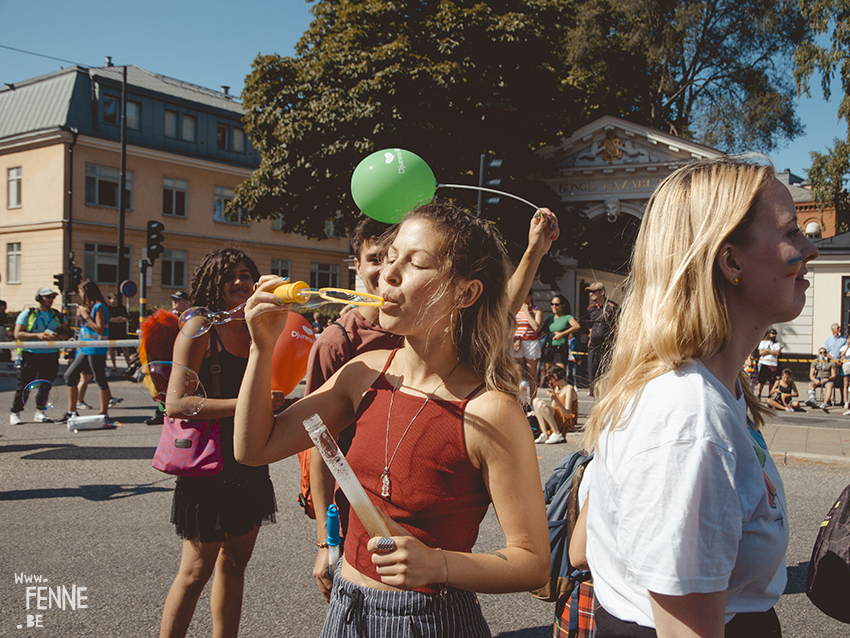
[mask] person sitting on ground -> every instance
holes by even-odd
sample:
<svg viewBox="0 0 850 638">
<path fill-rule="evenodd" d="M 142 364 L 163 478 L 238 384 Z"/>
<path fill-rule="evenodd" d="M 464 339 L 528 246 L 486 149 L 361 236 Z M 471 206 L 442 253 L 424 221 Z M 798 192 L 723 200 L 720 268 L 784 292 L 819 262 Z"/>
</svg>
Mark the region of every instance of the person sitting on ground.
<svg viewBox="0 0 850 638">
<path fill-rule="evenodd" d="M 535 442 L 540 443 L 552 444 L 565 442 L 564 434 L 576 430 L 578 407 L 577 394 L 574 387 L 566 383 L 566 371 L 559 367 L 553 367 L 548 375 L 548 386 L 547 393 L 551 402 L 538 398 L 533 398 L 533 407 L 539 423 L 541 433 Z"/>
<path fill-rule="evenodd" d="M 838 377 L 838 364 L 828 356 L 827 348 L 821 347 L 818 353 L 818 358 L 810 365 L 808 397 L 806 404 L 813 408 L 818 408 L 825 409 L 830 406 L 835 382 Z M 816 400 L 815 391 L 818 387 L 824 389 L 823 401 L 819 404 Z"/>
<path fill-rule="evenodd" d="M 775 381 L 766 402 L 770 406 L 778 410 L 784 410 L 792 412 L 801 408 L 800 401 L 793 399 L 799 396 L 792 372 L 789 368 L 782 369 L 781 378 Z"/>
</svg>

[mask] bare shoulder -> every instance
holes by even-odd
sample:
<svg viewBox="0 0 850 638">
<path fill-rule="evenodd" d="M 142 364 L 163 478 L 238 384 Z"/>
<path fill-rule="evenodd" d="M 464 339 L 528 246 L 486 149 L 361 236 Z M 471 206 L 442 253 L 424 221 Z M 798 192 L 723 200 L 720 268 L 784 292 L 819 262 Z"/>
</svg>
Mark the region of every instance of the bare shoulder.
<svg viewBox="0 0 850 638">
<path fill-rule="evenodd" d="M 528 435 L 529 441 L 531 440 L 528 422 L 517 400 L 504 392 L 488 390 L 475 397 L 467 404 L 464 425 L 470 457 L 480 459 L 482 454 L 496 450 L 507 451 L 516 450 L 517 441 Z"/>
</svg>

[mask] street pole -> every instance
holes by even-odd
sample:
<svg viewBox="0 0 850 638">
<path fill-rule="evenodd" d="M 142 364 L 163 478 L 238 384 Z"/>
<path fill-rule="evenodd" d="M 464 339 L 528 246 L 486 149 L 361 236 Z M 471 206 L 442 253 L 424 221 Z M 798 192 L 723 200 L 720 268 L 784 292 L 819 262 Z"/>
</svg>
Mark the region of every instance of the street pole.
<svg viewBox="0 0 850 638">
<path fill-rule="evenodd" d="M 120 283 L 129 278 L 129 269 L 125 257 L 125 201 L 126 179 L 126 147 L 127 127 L 126 108 L 127 65 L 123 65 L 123 72 L 121 102 L 120 171 L 119 200 L 118 241 L 118 262 L 117 295 L 120 303 L 122 298 L 120 288 Z"/>
<path fill-rule="evenodd" d="M 140 321 L 143 321 L 146 316 L 146 281 L 147 269 L 153 265 L 145 258 L 139 260 L 140 280 L 140 297 L 139 301 L 140 309 Z"/>
</svg>

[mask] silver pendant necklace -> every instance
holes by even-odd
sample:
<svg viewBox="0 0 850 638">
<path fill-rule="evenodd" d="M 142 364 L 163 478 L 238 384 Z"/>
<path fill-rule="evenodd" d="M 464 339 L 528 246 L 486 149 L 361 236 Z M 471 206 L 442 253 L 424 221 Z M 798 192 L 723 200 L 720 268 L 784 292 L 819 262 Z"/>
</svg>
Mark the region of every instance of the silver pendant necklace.
<svg viewBox="0 0 850 638">
<path fill-rule="evenodd" d="M 460 360 L 449 373 L 434 389 L 431 393 L 427 394 L 425 401 L 420 407 L 406 428 L 395 448 L 392 457 L 389 457 L 388 449 L 389 445 L 389 437 L 391 416 L 395 393 L 399 386 L 402 376 L 400 373 L 392 392 L 388 411 L 386 437 L 385 444 L 385 466 L 380 478 L 381 480 L 381 496 L 389 499 L 391 491 L 391 482 L 389 476 L 390 467 L 401 444 L 410 429 L 417 418 L 422 412 L 432 397 L 445 383 L 460 364 Z"/>
</svg>

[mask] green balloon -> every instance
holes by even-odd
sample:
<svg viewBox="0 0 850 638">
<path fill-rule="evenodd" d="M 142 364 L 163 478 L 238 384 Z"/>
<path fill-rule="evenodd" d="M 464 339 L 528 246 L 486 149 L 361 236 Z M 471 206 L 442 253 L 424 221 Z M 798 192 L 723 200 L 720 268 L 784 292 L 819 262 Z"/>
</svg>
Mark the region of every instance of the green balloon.
<svg viewBox="0 0 850 638">
<path fill-rule="evenodd" d="M 351 193 L 356 204 L 363 213 L 376 220 L 387 223 L 397 223 L 411 210 L 419 205 L 429 203 L 433 200 L 436 189 L 436 180 L 429 166 L 417 154 L 398 148 L 381 150 L 371 154 L 361 161 L 353 172 L 351 180 Z"/>
</svg>

